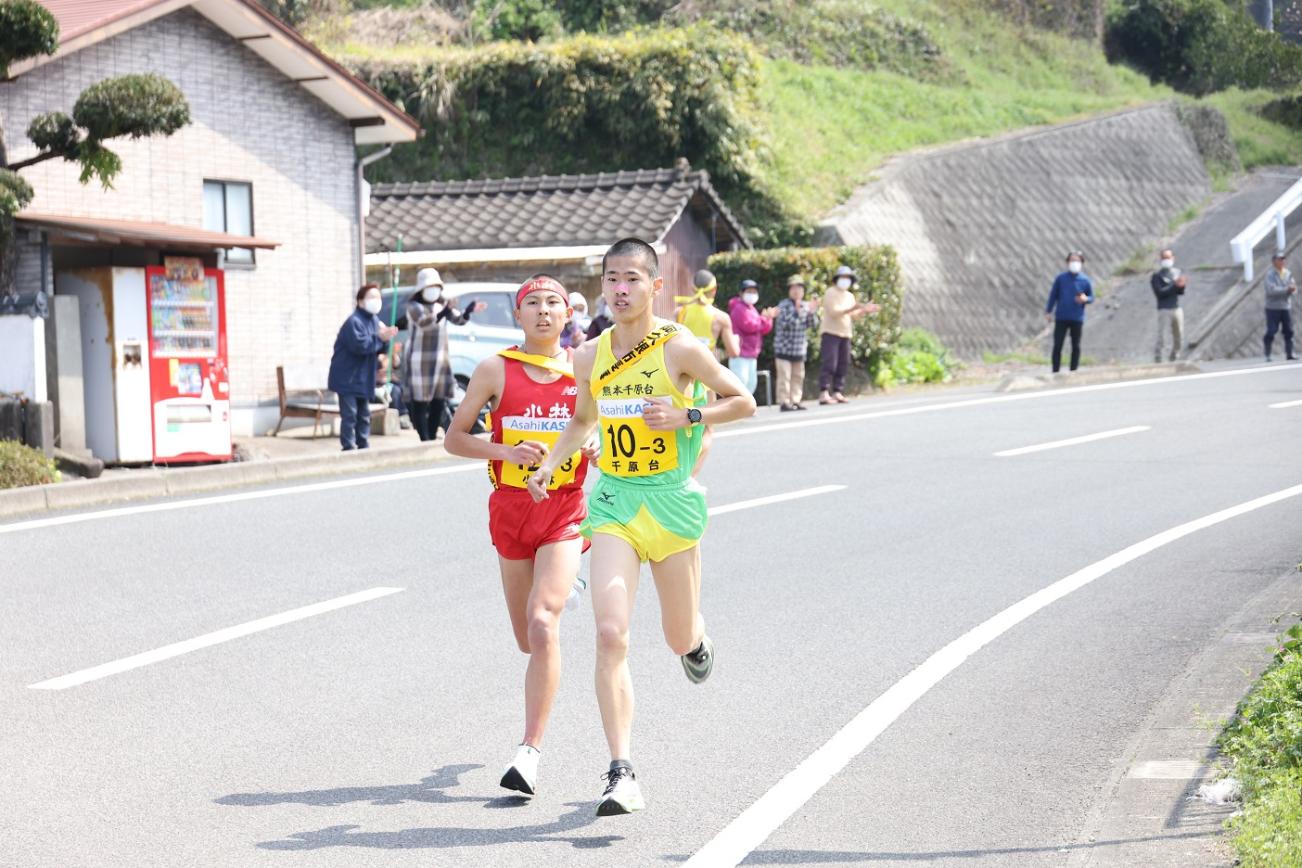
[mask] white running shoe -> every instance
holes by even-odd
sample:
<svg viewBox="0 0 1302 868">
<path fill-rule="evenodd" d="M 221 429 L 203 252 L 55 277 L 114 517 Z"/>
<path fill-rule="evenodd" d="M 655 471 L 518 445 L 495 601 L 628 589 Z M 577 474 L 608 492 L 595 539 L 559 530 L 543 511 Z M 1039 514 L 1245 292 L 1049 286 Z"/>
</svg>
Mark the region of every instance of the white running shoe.
<svg viewBox="0 0 1302 868">
<path fill-rule="evenodd" d="M 588 581 L 579 577 L 575 577 L 573 581 L 572 587 L 565 603 L 565 610 L 570 611 L 577 610 L 581 604 L 583 593 L 588 589 Z"/>
<path fill-rule="evenodd" d="M 522 743 L 517 749 L 515 756 L 511 764 L 506 767 L 500 782 L 500 786 L 530 796 L 534 796 L 538 772 L 538 765 L 540 753 L 536 748 Z"/>
<path fill-rule="evenodd" d="M 596 809 L 597 816 L 609 816 L 627 814 L 644 809 L 645 804 L 632 767 L 624 762 L 613 764 L 610 770 L 602 776 L 607 782 L 602 799 Z"/>
</svg>

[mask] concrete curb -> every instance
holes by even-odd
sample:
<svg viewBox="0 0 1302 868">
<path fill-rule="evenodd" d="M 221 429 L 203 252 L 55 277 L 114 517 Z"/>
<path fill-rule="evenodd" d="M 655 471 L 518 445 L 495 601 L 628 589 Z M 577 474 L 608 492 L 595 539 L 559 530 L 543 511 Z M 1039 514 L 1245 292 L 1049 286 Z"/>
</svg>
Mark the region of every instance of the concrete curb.
<svg viewBox="0 0 1302 868">
<path fill-rule="evenodd" d="M 1098 384 L 1200 373 L 1201 369 L 1195 363 L 1185 361 L 1170 363 L 1159 363 L 1144 365 L 1083 369 L 1067 373 L 1033 375 L 1029 374 L 1011 374 L 1004 377 L 996 387 L 995 392 L 1006 393 Z"/>
<path fill-rule="evenodd" d="M 1212 642 L 1194 657 L 1185 672 L 1173 680 L 1145 723 L 1126 747 L 1072 857 L 1064 863 L 1075 868 L 1118 868 L 1141 865 L 1147 868 L 1183 868 L 1190 865 L 1229 867 L 1235 863 L 1222 827 L 1239 805 L 1214 806 L 1194 798 L 1200 784 L 1217 776 L 1219 756 L 1215 743 L 1223 726 L 1273 658 L 1275 638 L 1302 612 L 1302 583 L 1296 570 L 1290 570 L 1273 582 L 1221 626 Z"/>
<path fill-rule="evenodd" d="M 422 445 L 270 460 L 239 462 L 199 467 L 139 470 L 129 474 L 0 491 L 0 519 L 50 510 L 62 510 L 204 492 L 227 488 L 251 486 L 318 476 L 351 474 L 383 469 L 433 463 L 449 457 L 442 446 Z"/>
</svg>

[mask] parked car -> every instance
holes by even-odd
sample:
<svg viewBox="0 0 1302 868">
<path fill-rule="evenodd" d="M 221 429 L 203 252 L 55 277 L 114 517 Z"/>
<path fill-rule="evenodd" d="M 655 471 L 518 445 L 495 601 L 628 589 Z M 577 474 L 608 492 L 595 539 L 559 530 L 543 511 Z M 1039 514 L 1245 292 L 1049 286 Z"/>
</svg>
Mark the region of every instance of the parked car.
<svg viewBox="0 0 1302 868">
<path fill-rule="evenodd" d="M 461 400 L 472 373 L 479 362 L 503 349 L 524 343 L 524 334 L 514 320 L 514 296 L 519 286 L 509 283 L 448 283 L 444 289 L 444 297 L 455 300 L 457 306 L 463 309 L 472 303 L 483 302 L 486 308 L 476 312 L 465 325 L 449 324 L 447 329 L 449 358 L 457 387 L 448 412 L 454 412 Z M 382 290 L 383 307 L 379 315 L 383 322 L 396 324 L 400 330 L 395 340 L 406 346 L 409 335 L 406 313 L 407 305 L 416 292 L 413 285 Z"/>
</svg>

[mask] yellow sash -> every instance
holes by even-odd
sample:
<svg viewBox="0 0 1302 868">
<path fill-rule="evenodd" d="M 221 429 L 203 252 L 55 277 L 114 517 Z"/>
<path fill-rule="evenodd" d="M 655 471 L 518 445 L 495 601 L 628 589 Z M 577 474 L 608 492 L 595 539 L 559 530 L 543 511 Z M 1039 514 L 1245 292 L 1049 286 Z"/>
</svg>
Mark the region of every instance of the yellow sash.
<svg viewBox="0 0 1302 868">
<path fill-rule="evenodd" d="M 572 379 L 574 378 L 573 366 L 571 362 L 558 360 L 553 358 L 512 349 L 498 351 L 498 355 L 539 367 Z"/>
<path fill-rule="evenodd" d="M 670 323 L 666 323 L 645 336 L 631 351 L 615 361 L 607 370 L 592 380 L 591 389 L 594 396 L 600 393 L 601 388 L 609 383 L 625 369 L 651 350 L 665 343 L 677 334 L 679 330 L 677 325 Z"/>
</svg>

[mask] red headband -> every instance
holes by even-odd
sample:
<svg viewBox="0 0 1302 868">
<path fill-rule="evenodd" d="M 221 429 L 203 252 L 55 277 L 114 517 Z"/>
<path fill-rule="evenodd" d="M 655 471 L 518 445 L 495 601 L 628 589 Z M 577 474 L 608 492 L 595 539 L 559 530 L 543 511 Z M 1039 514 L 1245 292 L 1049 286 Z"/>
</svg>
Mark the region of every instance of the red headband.
<svg viewBox="0 0 1302 868">
<path fill-rule="evenodd" d="M 560 283 L 551 277 L 545 277 L 531 278 L 523 284 L 517 292 L 516 299 L 516 308 L 520 308 L 525 297 L 533 292 L 552 292 L 563 298 L 568 308 L 569 304 L 568 293 Z"/>
</svg>

